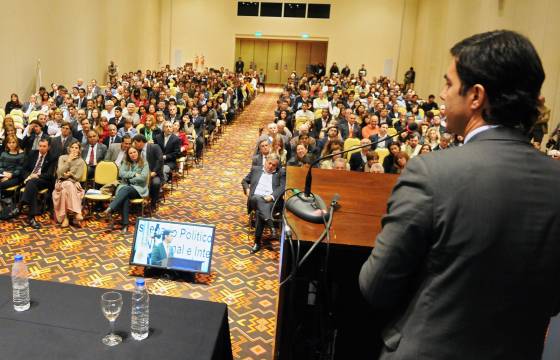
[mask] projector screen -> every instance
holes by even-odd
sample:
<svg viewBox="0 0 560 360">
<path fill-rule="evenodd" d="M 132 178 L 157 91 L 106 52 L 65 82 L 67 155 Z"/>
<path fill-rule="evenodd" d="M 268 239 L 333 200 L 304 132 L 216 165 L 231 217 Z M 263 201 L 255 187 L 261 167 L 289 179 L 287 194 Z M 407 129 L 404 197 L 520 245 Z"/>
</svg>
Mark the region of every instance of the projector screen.
<svg viewBox="0 0 560 360">
<path fill-rule="evenodd" d="M 190 272 L 206 273 L 210 272 L 215 229 L 214 225 L 173 222 L 156 219 L 138 218 L 137 221 L 130 260 L 130 264 L 142 266 Z"/>
</svg>

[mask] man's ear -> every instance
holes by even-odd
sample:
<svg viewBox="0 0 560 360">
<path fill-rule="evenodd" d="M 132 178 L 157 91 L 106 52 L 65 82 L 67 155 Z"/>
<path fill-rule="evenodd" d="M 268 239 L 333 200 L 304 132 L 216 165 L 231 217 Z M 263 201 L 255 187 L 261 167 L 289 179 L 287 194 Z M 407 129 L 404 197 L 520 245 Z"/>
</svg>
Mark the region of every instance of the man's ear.
<svg viewBox="0 0 560 360">
<path fill-rule="evenodd" d="M 470 108 L 474 111 L 482 111 L 485 103 L 486 101 L 486 91 L 485 89 L 482 85 L 478 84 L 474 84 L 469 91 Z"/>
</svg>

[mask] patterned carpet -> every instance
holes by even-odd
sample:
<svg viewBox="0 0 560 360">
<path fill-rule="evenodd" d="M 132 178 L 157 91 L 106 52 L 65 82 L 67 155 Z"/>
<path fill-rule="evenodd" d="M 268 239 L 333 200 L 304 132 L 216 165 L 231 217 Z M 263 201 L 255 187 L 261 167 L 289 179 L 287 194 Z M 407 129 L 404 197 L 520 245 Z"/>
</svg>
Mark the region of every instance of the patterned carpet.
<svg viewBox="0 0 560 360">
<path fill-rule="evenodd" d="M 169 194 L 157 213 L 157 217 L 167 220 L 212 224 L 216 225 L 216 232 L 211 275 L 197 276 L 196 283 L 149 279 L 147 283 L 151 293 L 161 295 L 228 303 L 233 356 L 238 359 L 271 359 L 275 333 L 278 263 L 278 242 L 273 242 L 272 248 L 263 250 L 255 255 L 251 254 L 247 230 L 246 198 L 243 194 L 240 182 L 250 169 L 251 155 L 254 150 L 259 128 L 271 120 L 276 103 L 277 95 L 267 93 L 256 98 L 232 125 L 227 126 L 225 133 L 214 145 L 205 151 L 203 167 L 189 170 L 189 174 L 179 182 L 179 188 Z M 43 226 L 40 230 L 33 231 L 23 226 L 22 219 L 0 222 L 0 274 L 9 274 L 14 255 L 21 252 L 26 258 L 32 278 L 112 289 L 132 290 L 134 281 L 132 275 L 141 274 L 141 269 L 134 269 L 128 265 L 133 235 L 122 236 L 118 231 L 110 233 L 104 220 L 89 220 L 83 228 L 59 228 L 45 215 L 40 219 Z"/>
</svg>

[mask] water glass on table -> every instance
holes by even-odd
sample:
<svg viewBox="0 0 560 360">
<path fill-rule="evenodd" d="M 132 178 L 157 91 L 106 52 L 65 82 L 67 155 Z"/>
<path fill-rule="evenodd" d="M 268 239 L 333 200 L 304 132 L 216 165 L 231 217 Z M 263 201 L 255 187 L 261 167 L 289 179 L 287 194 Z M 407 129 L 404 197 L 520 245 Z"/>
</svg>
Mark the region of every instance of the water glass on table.
<svg viewBox="0 0 560 360">
<path fill-rule="evenodd" d="M 112 291 L 102 294 L 101 301 L 101 305 L 102 311 L 105 317 L 109 320 L 110 326 L 110 333 L 101 339 L 104 345 L 111 346 L 119 345 L 122 341 L 122 339 L 119 335 L 115 334 L 114 325 L 115 321 L 118 317 L 121 311 L 123 303 L 122 296 L 119 292 Z"/>
</svg>

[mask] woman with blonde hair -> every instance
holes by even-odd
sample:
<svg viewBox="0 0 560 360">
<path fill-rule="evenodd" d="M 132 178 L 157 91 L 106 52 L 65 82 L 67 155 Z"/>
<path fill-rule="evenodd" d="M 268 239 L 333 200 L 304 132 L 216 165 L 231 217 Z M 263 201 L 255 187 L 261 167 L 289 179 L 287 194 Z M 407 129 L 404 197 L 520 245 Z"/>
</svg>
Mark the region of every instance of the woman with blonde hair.
<svg viewBox="0 0 560 360">
<path fill-rule="evenodd" d="M 432 149 L 432 150 L 437 146 L 438 146 L 440 139 L 440 134 L 438 130 L 436 128 L 432 127 L 427 130 L 425 139 L 424 140 L 424 144 L 429 144 Z"/>
<path fill-rule="evenodd" d="M 101 116 L 99 122 L 99 123 L 94 129 L 97 133 L 99 137 L 99 143 L 103 143 L 106 138 L 110 136 L 109 123 L 109 122 L 106 116 Z"/>
<path fill-rule="evenodd" d="M 146 117 L 144 126 L 140 130 L 140 134 L 144 136 L 148 142 L 149 143 L 154 143 L 156 137 L 160 134 L 161 134 L 161 130 L 156 126 L 156 120 L 154 116 L 150 114 L 149 113 Z"/>
<path fill-rule="evenodd" d="M 81 157 L 81 143 L 78 141 L 72 141 L 68 147 L 68 154 L 59 157 L 56 175 L 57 179 L 54 190 L 52 194 L 53 206 L 56 220 L 63 227 L 69 227 L 69 215 L 74 214 L 75 225 L 79 226 L 79 222 L 83 220 L 82 211 L 82 201 L 84 194 L 84 190 L 79 182 L 83 175 L 85 169 L 84 162 Z"/>
<path fill-rule="evenodd" d="M 277 135 L 273 138 L 271 149 L 272 147 L 272 151 L 280 157 L 280 162 L 281 166 L 285 167 L 286 166 L 287 158 L 287 152 L 285 148 L 284 143 L 283 136 L 279 134 L 275 134 Z"/>
</svg>

